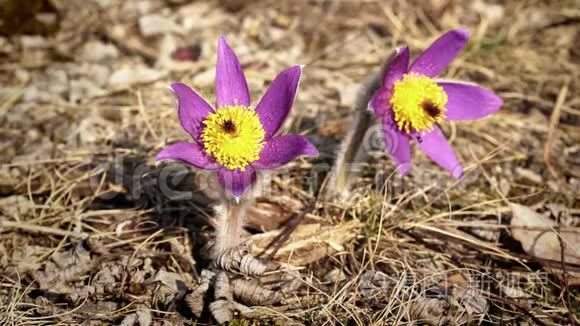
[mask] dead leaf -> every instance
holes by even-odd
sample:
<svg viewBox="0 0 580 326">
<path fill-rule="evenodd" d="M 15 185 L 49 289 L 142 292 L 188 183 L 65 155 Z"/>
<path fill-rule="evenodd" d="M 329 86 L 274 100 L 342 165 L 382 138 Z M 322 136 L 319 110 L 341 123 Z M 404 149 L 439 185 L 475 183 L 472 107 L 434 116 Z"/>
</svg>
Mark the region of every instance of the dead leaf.
<svg viewBox="0 0 580 326">
<path fill-rule="evenodd" d="M 279 249 L 274 258 L 276 262 L 286 263 L 298 266 L 303 266 L 321 259 L 326 256 L 334 253 L 343 248 L 344 244 L 354 239 L 357 233 L 356 230 L 362 227 L 361 223 L 357 221 L 351 221 L 343 224 L 332 226 L 323 226 L 319 224 L 306 224 L 298 226 L 286 242 L 284 246 Z M 281 230 L 277 230 L 269 232 L 255 235 L 251 237 L 252 249 L 252 253 L 257 254 L 263 251 L 274 238 L 280 234 Z"/>
<path fill-rule="evenodd" d="M 540 215 L 530 208 L 519 204 L 510 204 L 513 214 L 511 222 L 512 231 L 512 235 L 516 240 L 520 241 L 524 250 L 531 256 L 546 259 L 557 261 L 561 261 L 561 248 L 560 241 L 556 232 L 557 223 L 548 218 Z M 569 231 L 561 231 L 560 234 L 565 245 L 565 259 L 567 263 L 580 264 L 580 254 L 577 252 L 580 244 L 580 233 Z"/>
<path fill-rule="evenodd" d="M 271 231 L 279 228 L 291 217 L 294 212 L 301 212 L 304 208 L 304 204 L 300 201 L 287 196 L 277 196 L 266 199 L 258 199 L 256 203 L 248 210 L 246 221 L 247 226 L 258 230 Z"/>
</svg>

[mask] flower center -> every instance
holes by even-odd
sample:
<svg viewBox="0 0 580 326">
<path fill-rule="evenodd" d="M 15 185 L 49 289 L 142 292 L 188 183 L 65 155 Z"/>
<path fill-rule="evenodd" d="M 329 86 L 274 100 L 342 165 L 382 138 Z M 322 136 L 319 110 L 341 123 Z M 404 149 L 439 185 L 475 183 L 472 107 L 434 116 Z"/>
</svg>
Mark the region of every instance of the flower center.
<svg viewBox="0 0 580 326">
<path fill-rule="evenodd" d="M 226 106 L 218 109 L 207 116 L 203 123 L 205 127 L 201 135 L 206 152 L 212 155 L 219 164 L 229 169 L 240 169 L 244 170 L 246 166 L 257 160 L 264 145 L 264 141 L 265 131 L 256 113 L 250 108 L 243 106 Z"/>
<path fill-rule="evenodd" d="M 412 129 L 416 131 L 431 130 L 434 124 L 444 120 L 446 110 L 445 106 L 448 100 L 447 95 L 442 87 L 438 85 L 434 80 L 426 76 L 411 73 L 404 75 L 402 80 L 395 82 L 392 95 L 390 102 L 394 112 L 394 118 L 399 129 L 408 132 Z"/>
</svg>

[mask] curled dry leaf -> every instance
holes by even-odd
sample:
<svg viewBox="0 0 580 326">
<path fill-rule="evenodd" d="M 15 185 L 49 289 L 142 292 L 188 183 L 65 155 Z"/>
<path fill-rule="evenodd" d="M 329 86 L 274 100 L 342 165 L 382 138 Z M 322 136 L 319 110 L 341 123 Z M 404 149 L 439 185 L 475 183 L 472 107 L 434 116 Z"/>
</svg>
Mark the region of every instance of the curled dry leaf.
<svg viewBox="0 0 580 326">
<path fill-rule="evenodd" d="M 330 226 L 323 226 L 320 224 L 309 224 L 299 225 L 286 242 L 278 251 L 274 257 L 274 261 L 291 264 L 297 266 L 302 266 L 316 261 L 328 255 L 344 250 L 343 245 L 355 238 L 358 229 L 362 227 L 361 223 L 357 221 L 351 221 L 343 224 Z M 255 254 L 262 252 L 267 248 L 270 242 L 278 236 L 281 231 L 278 230 L 252 236 L 252 252 Z"/>
<path fill-rule="evenodd" d="M 234 310 L 234 306 L 232 302 L 227 300 L 218 300 L 213 302 L 208 306 L 213 316 L 219 324 L 225 324 L 233 319 Z"/>
<path fill-rule="evenodd" d="M 190 293 L 186 295 L 185 300 L 187 305 L 190 309 L 197 317 L 201 317 L 203 311 L 204 305 L 205 300 L 204 299 L 206 294 L 215 275 L 214 273 L 208 270 L 203 270 L 201 273 L 201 277 L 200 284 Z"/>
<path fill-rule="evenodd" d="M 219 272 L 216 276 L 214 287 L 215 293 L 215 299 L 219 299 L 232 300 L 233 298 L 233 294 L 228 276 L 225 272 Z"/>
<path fill-rule="evenodd" d="M 237 246 L 227 249 L 220 254 L 218 256 L 215 260 L 214 263 L 215 266 L 228 271 L 238 270 L 241 262 L 242 257 L 249 253 L 249 248 L 246 242 L 244 242 Z"/>
<path fill-rule="evenodd" d="M 241 261 L 239 270 L 242 274 L 247 275 L 254 275 L 259 276 L 264 274 L 267 270 L 267 266 L 257 259 L 250 254 L 243 256 Z"/>
<path fill-rule="evenodd" d="M 193 291 L 185 296 L 185 302 L 193 314 L 199 318 L 203 312 L 203 307 L 205 303 L 205 295 L 209 289 L 210 281 L 211 283 L 211 278 L 204 278 L 203 275 L 204 270 L 202 273 L 202 277 L 201 282 Z"/>
<path fill-rule="evenodd" d="M 243 243 L 235 247 L 230 248 L 226 250 L 216 258 L 214 265 L 221 269 L 232 272 L 239 272 L 248 276 L 259 276 L 264 274 L 268 268 L 268 267 L 249 253 L 249 247 L 247 243 Z"/>
<path fill-rule="evenodd" d="M 281 295 L 277 292 L 271 290 L 264 287 L 254 280 L 236 279 L 232 281 L 233 294 L 235 298 L 241 301 L 246 304 L 255 305 L 270 305 L 278 303 L 281 299 Z"/>
<path fill-rule="evenodd" d="M 513 214 L 511 222 L 511 228 L 512 236 L 521 243 L 523 248 L 530 256 L 557 261 L 561 261 L 562 250 L 559 238 L 556 232 L 557 228 L 557 223 L 552 220 L 537 213 L 529 207 L 517 204 L 510 204 Z M 564 257 L 567 263 L 580 264 L 580 254 L 577 252 L 580 247 L 580 233 L 562 230 L 559 233 L 565 246 Z"/>
</svg>

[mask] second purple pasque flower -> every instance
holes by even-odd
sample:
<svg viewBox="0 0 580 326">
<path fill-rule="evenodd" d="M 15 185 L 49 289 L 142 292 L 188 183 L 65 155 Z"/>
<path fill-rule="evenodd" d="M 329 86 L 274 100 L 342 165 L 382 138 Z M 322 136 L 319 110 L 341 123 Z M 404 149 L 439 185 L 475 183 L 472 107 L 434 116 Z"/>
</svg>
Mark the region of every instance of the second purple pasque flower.
<svg viewBox="0 0 580 326">
<path fill-rule="evenodd" d="M 219 39 L 218 46 L 215 93 L 216 97 L 215 109 L 199 95 L 185 84 L 177 83 L 172 84 L 171 88 L 178 100 L 178 114 L 182 127 L 193 137 L 193 142 L 179 142 L 169 145 L 156 156 L 156 160 L 172 159 L 181 161 L 201 169 L 218 170 L 219 181 L 226 191 L 238 198 L 256 181 L 256 169 L 271 169 L 279 167 L 302 155 L 317 155 L 318 151 L 305 136 L 297 135 L 286 135 L 280 136 L 276 134 L 289 113 L 295 97 L 301 74 L 301 67 L 295 66 L 284 71 L 277 76 L 254 109 L 251 105 L 250 94 L 245 76 L 238 59 L 223 37 Z"/>
<path fill-rule="evenodd" d="M 399 172 L 404 175 L 410 171 L 411 164 L 409 137 L 415 140 L 424 152 L 436 163 L 447 170 L 456 178 L 462 177 L 463 167 L 437 124 L 447 120 L 468 120 L 481 118 L 498 111 L 503 101 L 491 91 L 474 84 L 452 81 L 435 80 L 434 78 L 446 68 L 467 43 L 469 36 L 465 29 L 456 29 L 445 33 L 429 46 L 414 62 L 410 64 L 410 53 L 407 47 L 398 48 L 383 76 L 382 86 L 377 90 L 368 105 L 382 121 L 386 148 L 397 164 Z"/>
</svg>

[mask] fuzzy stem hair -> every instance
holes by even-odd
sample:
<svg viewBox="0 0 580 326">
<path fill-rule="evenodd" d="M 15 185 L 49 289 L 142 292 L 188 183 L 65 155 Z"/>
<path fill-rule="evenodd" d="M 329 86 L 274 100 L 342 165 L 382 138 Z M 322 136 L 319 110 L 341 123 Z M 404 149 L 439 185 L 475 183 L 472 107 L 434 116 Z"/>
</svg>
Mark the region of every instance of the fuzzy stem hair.
<svg viewBox="0 0 580 326">
<path fill-rule="evenodd" d="M 374 94 L 382 85 L 385 72 L 388 70 L 391 63 L 397 55 L 397 51 L 394 51 L 379 71 L 374 74 L 369 76 L 361 86 L 354 105 L 353 121 L 348 133 L 341 144 L 341 148 L 337 155 L 336 160 L 331 175 L 330 180 L 325 189 L 325 197 L 328 199 L 335 197 L 342 199 L 348 198 L 352 186 L 352 182 L 361 172 L 357 164 L 368 158 L 368 154 L 365 150 L 364 142 L 368 133 L 376 120 L 373 113 L 369 108 L 369 104 Z"/>
<path fill-rule="evenodd" d="M 216 257 L 225 250 L 236 246 L 242 242 L 242 234 L 246 219 L 246 214 L 249 207 L 253 204 L 254 198 L 252 195 L 247 195 L 237 200 L 230 198 L 224 198 L 223 202 L 216 208 L 216 236 L 215 243 L 211 256 Z"/>
<path fill-rule="evenodd" d="M 340 198 L 347 198 L 351 188 L 352 181 L 360 172 L 356 163 L 364 161 L 369 155 L 363 150 L 367 132 L 375 122 L 374 114 L 368 109 L 368 105 L 374 93 L 378 90 L 382 83 L 384 68 L 380 71 L 370 76 L 361 87 L 357 96 L 354 106 L 353 120 L 348 132 L 341 144 L 341 148 L 338 153 L 336 159 L 329 183 L 326 188 L 326 197 L 330 198 L 338 196 Z"/>
</svg>

